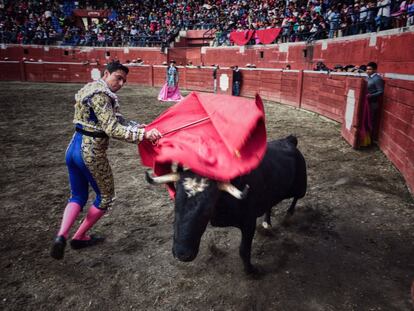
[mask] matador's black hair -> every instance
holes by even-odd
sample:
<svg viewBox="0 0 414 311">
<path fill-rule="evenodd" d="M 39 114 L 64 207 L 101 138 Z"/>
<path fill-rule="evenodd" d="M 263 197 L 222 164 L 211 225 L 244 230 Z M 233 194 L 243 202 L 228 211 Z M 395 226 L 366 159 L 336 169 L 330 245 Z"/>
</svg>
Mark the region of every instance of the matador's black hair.
<svg viewBox="0 0 414 311">
<path fill-rule="evenodd" d="M 109 73 L 112 73 L 118 70 L 122 70 L 123 71 L 127 74 L 129 73 L 129 69 L 125 66 L 120 63 L 119 60 L 114 60 L 110 62 L 109 62 L 106 67 L 105 69 L 109 71 Z"/>
</svg>

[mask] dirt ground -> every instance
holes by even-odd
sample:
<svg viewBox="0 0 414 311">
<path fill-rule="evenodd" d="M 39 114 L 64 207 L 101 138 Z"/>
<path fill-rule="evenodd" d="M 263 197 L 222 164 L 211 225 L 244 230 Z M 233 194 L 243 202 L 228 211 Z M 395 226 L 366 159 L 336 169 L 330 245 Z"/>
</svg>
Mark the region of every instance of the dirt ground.
<svg viewBox="0 0 414 311">
<path fill-rule="evenodd" d="M 56 261 L 49 256 L 51 242 L 58 228 L 69 191 L 64 156 L 65 150 L 73 132 L 72 120 L 74 95 L 81 84 L 56 84 L 4 83 L 0 84 L 0 131 L 1 135 L 0 200 L 0 310 L 282 310 L 296 311 L 331 310 L 413 310 L 409 289 L 414 278 L 414 201 L 399 173 L 378 149 L 355 151 L 340 137 L 340 125 L 306 112 L 269 102 L 265 104 L 269 139 L 280 138 L 292 133 L 298 136 L 299 146 L 307 161 L 309 180 L 308 194 L 298 204 L 297 212 L 289 225 L 282 225 L 281 221 L 290 202 L 286 201 L 273 209 L 273 228 L 268 233 L 258 230 L 253 243 L 252 261 L 265 273 L 257 278 L 245 275 L 238 254 L 241 233 L 235 228 L 208 228 L 203 237 L 198 257 L 191 263 L 183 263 L 174 259 L 171 252 L 172 242 L 173 204 L 164 188 L 146 184 L 136 145 L 111 140 L 109 151 L 117 192 L 117 201 L 112 209 L 93 230 L 107 237 L 106 242 L 93 248 L 77 251 L 67 248 L 64 260 Z M 123 113 L 130 118 L 148 123 L 170 105 L 156 101 L 157 89 L 127 86 L 119 92 Z"/>
</svg>

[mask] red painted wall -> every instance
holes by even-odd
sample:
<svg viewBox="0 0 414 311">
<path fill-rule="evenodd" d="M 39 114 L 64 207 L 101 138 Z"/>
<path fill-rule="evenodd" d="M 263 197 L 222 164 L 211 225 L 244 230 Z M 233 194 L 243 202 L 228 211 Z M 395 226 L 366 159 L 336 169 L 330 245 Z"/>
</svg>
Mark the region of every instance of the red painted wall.
<svg viewBox="0 0 414 311">
<path fill-rule="evenodd" d="M 322 61 L 332 68 L 336 65 L 349 65 L 347 64 L 360 65 L 365 64 L 370 61 L 376 61 L 381 72 L 389 72 L 407 74 L 414 74 L 414 59 L 413 55 L 414 47 L 414 31 L 401 32 L 403 28 L 389 31 L 328 40 L 315 41 L 311 46 L 303 42 L 297 43 L 242 47 L 231 47 L 203 48 L 202 53 L 202 62 L 206 65 L 216 64 L 219 59 L 221 65 L 230 66 L 234 65 L 243 66 L 247 64 L 254 64 L 258 67 L 265 68 L 285 68 L 286 64 L 290 64 L 292 69 L 313 69 L 317 61 Z M 304 53 L 306 49 L 306 58 Z"/>
<path fill-rule="evenodd" d="M 166 74 L 167 66 L 153 66 L 153 86 L 158 87 L 162 86 L 166 81 Z M 181 71 L 179 68 L 180 73 L 179 73 L 181 76 Z M 181 85 L 181 82 L 180 83 Z"/>
<path fill-rule="evenodd" d="M 151 65 L 156 64 L 162 64 L 163 62 L 168 60 L 168 55 L 163 53 L 159 48 L 109 48 L 87 47 L 67 47 L 45 46 L 6 45 L 0 49 L 0 60 L 4 60 L 4 59 L 20 61 L 24 58 L 28 60 L 32 59 L 35 61 L 41 60 L 55 62 L 81 62 L 85 61 L 94 62 L 97 60 L 102 64 L 112 59 L 118 59 L 124 63 L 140 58 L 147 64 Z"/>
<path fill-rule="evenodd" d="M 186 74 L 185 78 L 184 87 L 187 89 L 198 91 L 206 91 L 213 92 L 213 83 L 212 70 L 213 69 L 209 68 L 188 67 L 184 70 Z"/>
<path fill-rule="evenodd" d="M 128 79 L 128 83 L 135 84 L 152 86 L 153 84 L 153 67 L 149 65 L 145 65 L 141 66 L 130 66 L 129 69 Z"/>
<path fill-rule="evenodd" d="M 261 83 L 258 90 L 260 95 L 265 99 L 274 101 L 278 102 L 282 102 L 281 97 L 281 88 L 283 71 L 279 70 L 259 70 Z M 243 95 L 247 87 L 247 83 L 249 81 L 245 79 L 249 77 L 244 77 L 245 82 L 243 86 L 242 93 Z M 252 95 L 254 94 L 253 90 L 249 93 Z"/>
<path fill-rule="evenodd" d="M 299 70 L 285 71 L 279 70 L 243 69 L 242 70 L 243 81 L 241 91 L 241 96 L 254 97 L 256 93 L 257 93 L 265 99 L 282 103 L 298 107 L 300 103 L 300 96 L 302 85 L 302 74 Z"/>
<path fill-rule="evenodd" d="M 366 90 L 366 81 L 358 77 L 347 76 L 346 78 L 345 95 L 344 112 L 342 116 L 342 124 L 341 135 L 352 147 L 357 148 L 359 144 L 358 136 L 359 130 L 361 126 L 361 119 L 362 105 Z M 347 111 L 345 110 L 348 108 L 349 110 L 349 125 L 347 125 L 346 115 Z M 353 103 L 354 107 L 347 107 L 347 103 L 348 102 Z"/>
<path fill-rule="evenodd" d="M 25 80 L 20 67 L 21 63 L 22 62 L 12 61 L 0 61 L 0 80 L 3 81 L 16 81 Z"/>
<path fill-rule="evenodd" d="M 193 65 L 202 65 L 209 66 L 215 64 L 222 66 L 230 66 L 237 65 L 242 68 L 248 64 L 254 64 L 259 68 L 284 68 L 289 63 L 292 69 L 313 69 L 317 61 L 322 61 L 332 68 L 336 65 L 346 65 L 350 64 L 357 65 L 365 64 L 370 61 L 376 61 L 381 72 L 389 72 L 405 74 L 414 74 L 414 27 L 408 31 L 402 32 L 405 28 L 395 29 L 383 32 L 326 40 L 317 41 L 310 45 L 303 42 L 269 45 L 222 47 L 213 48 L 207 47 L 200 48 L 194 47 L 173 48 L 168 50 L 168 54 L 164 54 L 160 48 L 131 48 L 70 47 L 3 45 L 0 51 L 0 60 L 6 59 L 19 61 L 24 58 L 28 59 L 59 62 L 81 62 L 85 61 L 94 62 L 98 60 L 101 65 L 111 59 L 118 59 L 124 63 L 135 59 L 142 58 L 145 64 L 154 65 L 159 65 L 166 61 L 173 59 L 177 61 L 177 65 L 184 65 L 191 61 Z"/>
<path fill-rule="evenodd" d="M 288 104 L 294 106 L 299 106 L 300 104 L 298 100 L 298 90 L 300 91 L 301 87 L 298 88 L 298 84 L 303 82 L 299 80 L 300 75 L 299 72 L 293 72 L 287 71 L 282 73 L 281 86 L 281 103 Z"/>
<path fill-rule="evenodd" d="M 202 65 L 201 52 L 200 48 L 195 47 L 191 48 L 185 47 L 181 47 L 183 48 L 177 48 L 169 49 L 168 56 L 169 60 L 175 60 L 177 65 L 185 66 L 186 65 L 190 62 L 195 66 Z"/>
<path fill-rule="evenodd" d="M 414 81 L 404 81 L 392 79 L 386 79 L 385 86 L 384 98 L 379 136 L 379 142 L 381 149 L 401 172 L 406 180 L 412 191 L 414 190 L 414 100 Z"/>
<path fill-rule="evenodd" d="M 328 117 L 336 121 L 341 122 L 344 114 L 346 89 L 347 76 L 329 75 L 322 73 L 305 72 L 303 80 L 302 107 Z"/>
</svg>

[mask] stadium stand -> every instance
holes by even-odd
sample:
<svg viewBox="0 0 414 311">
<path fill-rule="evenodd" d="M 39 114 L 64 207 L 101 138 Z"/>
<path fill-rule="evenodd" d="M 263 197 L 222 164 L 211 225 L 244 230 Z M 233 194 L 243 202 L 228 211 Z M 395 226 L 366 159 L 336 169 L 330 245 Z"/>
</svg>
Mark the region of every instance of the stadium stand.
<svg viewBox="0 0 414 311">
<path fill-rule="evenodd" d="M 259 44 L 258 30 L 280 29 L 280 34 L 271 41 L 266 43 L 307 41 L 346 36 L 414 25 L 414 0 L 348 0 L 340 2 L 336 0 L 282 1 L 268 0 L 258 1 L 226 0 L 208 1 L 201 0 L 179 1 L 172 0 L 140 1 L 123 0 L 119 1 L 54 0 L 50 1 L 26 0 L 1 0 L 0 5 L 0 43 L 82 46 L 159 46 L 166 47 L 172 44 L 181 31 L 204 30 L 204 39 L 201 45 L 224 46 L 235 44 L 230 33 L 252 31 L 248 44 Z"/>
</svg>

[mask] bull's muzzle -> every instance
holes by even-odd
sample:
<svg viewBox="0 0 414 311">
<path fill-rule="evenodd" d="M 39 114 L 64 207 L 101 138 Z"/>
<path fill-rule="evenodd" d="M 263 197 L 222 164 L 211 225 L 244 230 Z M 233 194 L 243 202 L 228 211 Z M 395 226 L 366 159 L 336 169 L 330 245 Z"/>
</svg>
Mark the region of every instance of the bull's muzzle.
<svg viewBox="0 0 414 311">
<path fill-rule="evenodd" d="M 176 251 L 174 247 L 173 247 L 172 251 L 174 258 L 175 258 L 183 262 L 190 262 L 194 260 L 197 257 L 198 251 Z"/>
</svg>

